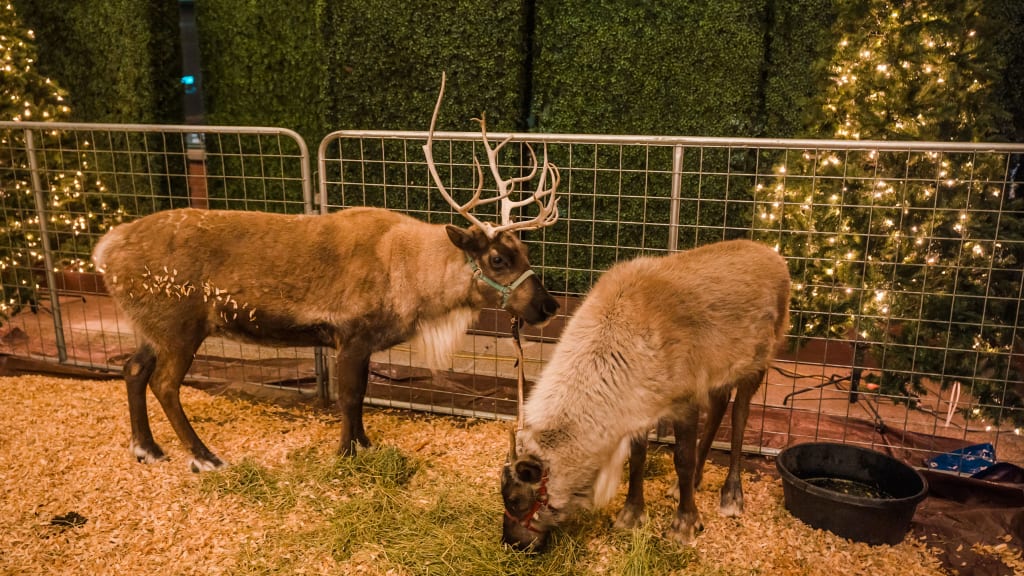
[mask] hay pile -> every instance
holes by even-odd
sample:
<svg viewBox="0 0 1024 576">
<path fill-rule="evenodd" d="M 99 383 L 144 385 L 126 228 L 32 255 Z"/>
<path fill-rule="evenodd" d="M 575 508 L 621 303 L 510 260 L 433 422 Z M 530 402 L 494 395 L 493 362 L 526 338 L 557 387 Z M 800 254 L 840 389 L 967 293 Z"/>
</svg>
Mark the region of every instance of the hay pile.
<svg viewBox="0 0 1024 576">
<path fill-rule="evenodd" d="M 335 458 L 338 424 L 332 415 L 301 405 L 291 407 L 246 401 L 233 394 L 215 395 L 189 388 L 182 390 L 182 401 L 198 433 L 219 456 L 234 464 L 221 472 L 190 474 L 185 455 L 153 397 L 149 398 L 154 434 L 172 460 L 154 465 L 140 465 L 128 454 L 129 424 L 123 383 L 32 377 L 0 378 L 0 421 L 5 426 L 0 438 L 0 574 L 462 574 L 667 574 L 899 574 L 942 574 L 935 552 L 916 540 L 879 548 L 853 543 L 803 525 L 783 510 L 781 485 L 775 478 L 745 477 L 746 513 L 739 519 L 719 518 L 715 508 L 725 469 L 709 464 L 698 500 L 707 528 L 692 548 L 680 548 L 658 537 L 670 521 L 674 503 L 662 496 L 674 475 L 667 450 L 652 453 L 647 480 L 650 526 L 631 532 L 612 531 L 609 511 L 590 514 L 555 534 L 551 553 L 535 557 L 506 549 L 499 545 L 501 506 L 498 490 L 498 467 L 507 448 L 507 424 L 368 409 L 367 429 L 379 447 L 350 460 Z"/>
</svg>

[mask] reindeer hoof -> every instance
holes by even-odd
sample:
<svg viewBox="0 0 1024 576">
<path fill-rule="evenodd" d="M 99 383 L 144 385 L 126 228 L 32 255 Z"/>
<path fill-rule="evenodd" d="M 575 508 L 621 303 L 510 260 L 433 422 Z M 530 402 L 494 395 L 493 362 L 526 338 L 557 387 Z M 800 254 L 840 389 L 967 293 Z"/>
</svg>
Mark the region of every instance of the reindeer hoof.
<svg viewBox="0 0 1024 576">
<path fill-rule="evenodd" d="M 361 448 L 371 448 L 372 444 L 368 437 L 363 433 L 359 433 L 356 437 L 357 442 Z"/>
<path fill-rule="evenodd" d="M 352 442 L 343 442 L 339 447 L 338 452 L 339 456 L 344 457 L 354 457 L 357 453 L 358 443 L 354 441 Z"/>
<path fill-rule="evenodd" d="M 744 504 L 742 492 L 737 493 L 729 492 L 723 489 L 721 496 L 719 512 L 721 516 L 728 517 L 736 517 L 742 515 Z"/>
<path fill-rule="evenodd" d="M 618 514 L 614 523 L 615 529 L 631 529 L 646 524 L 648 517 L 644 509 L 637 510 L 630 507 L 624 507 Z"/>
<path fill-rule="evenodd" d="M 225 463 L 215 456 L 211 456 L 211 458 L 192 458 L 189 463 L 189 468 L 193 473 L 197 473 L 219 469 L 225 467 Z"/>
<path fill-rule="evenodd" d="M 665 534 L 666 538 L 683 545 L 687 545 L 691 544 L 699 532 L 703 531 L 704 527 L 698 513 L 694 518 L 682 518 L 677 517 L 673 522 L 670 528 Z"/>
<path fill-rule="evenodd" d="M 138 462 L 148 464 L 166 460 L 168 459 L 160 447 L 156 444 L 151 442 L 147 445 L 140 444 L 133 439 L 130 446 L 130 450 Z"/>
<path fill-rule="evenodd" d="M 360 451 L 364 451 L 373 448 L 373 446 L 368 439 L 364 437 L 361 439 L 353 440 L 349 442 L 344 441 L 339 445 L 338 454 L 343 457 L 348 457 L 355 456 Z"/>
</svg>

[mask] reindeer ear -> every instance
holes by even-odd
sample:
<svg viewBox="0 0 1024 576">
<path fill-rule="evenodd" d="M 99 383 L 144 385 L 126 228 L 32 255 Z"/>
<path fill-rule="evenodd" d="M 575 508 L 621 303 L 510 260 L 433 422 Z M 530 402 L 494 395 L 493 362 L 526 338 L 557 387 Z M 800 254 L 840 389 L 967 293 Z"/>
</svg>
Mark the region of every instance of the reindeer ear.
<svg viewBox="0 0 1024 576">
<path fill-rule="evenodd" d="M 541 466 L 536 460 L 523 460 L 515 463 L 514 468 L 516 478 L 521 482 L 529 484 L 534 484 L 540 481 L 542 476 L 542 471 Z"/>
<path fill-rule="evenodd" d="M 450 224 L 446 226 L 446 231 L 450 240 L 455 246 L 464 251 L 471 251 L 475 246 L 473 235 L 466 230 Z"/>
</svg>

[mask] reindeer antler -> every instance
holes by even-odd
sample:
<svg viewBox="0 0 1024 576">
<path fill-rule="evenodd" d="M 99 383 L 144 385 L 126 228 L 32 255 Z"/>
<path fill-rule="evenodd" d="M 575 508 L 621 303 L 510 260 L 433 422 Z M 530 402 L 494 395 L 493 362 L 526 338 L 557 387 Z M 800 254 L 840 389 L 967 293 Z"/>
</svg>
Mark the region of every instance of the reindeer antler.
<svg viewBox="0 0 1024 576">
<path fill-rule="evenodd" d="M 431 120 L 427 140 L 423 148 L 429 172 L 442 196 L 458 213 L 477 226 L 490 238 L 505 230 L 536 229 L 554 224 L 559 217 L 556 192 L 561 179 L 557 167 L 548 161 L 547 147 L 544 143 L 543 165 L 536 191 L 523 200 L 512 200 L 511 195 L 518 185 L 533 179 L 539 169 L 537 157 L 532 147 L 526 143 L 531 159 L 532 168 L 528 175 L 502 179 L 498 165 L 498 153 L 513 137 L 509 136 L 492 148 L 487 136 L 485 116 L 474 120 L 479 123 L 490 170 L 496 182 L 498 195 L 488 198 L 482 198 L 483 182 L 483 169 L 474 154 L 473 161 L 479 182 L 471 199 L 465 204 L 459 205 L 445 188 L 438 174 L 432 153 L 433 134 L 445 89 L 446 75 L 442 73 L 441 87 Z M 478 220 L 470 211 L 476 206 L 493 203 L 501 200 L 501 226 Z M 539 208 L 539 214 L 531 220 L 510 222 L 512 209 L 528 205 L 536 202 Z M 545 188 L 550 174 L 550 187 Z"/>
</svg>

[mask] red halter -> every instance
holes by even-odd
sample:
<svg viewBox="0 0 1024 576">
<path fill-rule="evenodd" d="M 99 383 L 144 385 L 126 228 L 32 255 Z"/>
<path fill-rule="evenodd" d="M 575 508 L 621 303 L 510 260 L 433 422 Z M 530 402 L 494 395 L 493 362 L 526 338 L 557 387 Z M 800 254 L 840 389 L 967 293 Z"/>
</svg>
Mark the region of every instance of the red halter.
<svg viewBox="0 0 1024 576">
<path fill-rule="evenodd" d="M 519 523 L 527 529 L 536 533 L 540 533 L 540 530 L 531 526 L 535 516 L 542 508 L 547 506 L 549 497 L 546 486 L 548 479 L 546 470 L 542 476 L 538 490 L 538 496 L 528 512 L 521 518 L 515 516 L 509 512 L 507 507 L 504 512 L 507 517 Z"/>
</svg>

